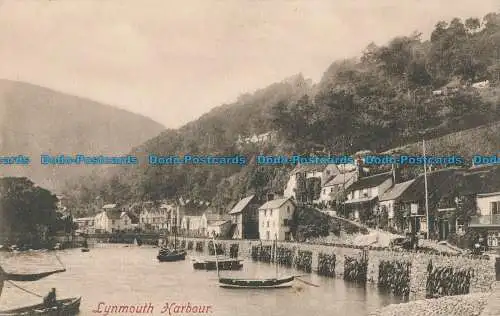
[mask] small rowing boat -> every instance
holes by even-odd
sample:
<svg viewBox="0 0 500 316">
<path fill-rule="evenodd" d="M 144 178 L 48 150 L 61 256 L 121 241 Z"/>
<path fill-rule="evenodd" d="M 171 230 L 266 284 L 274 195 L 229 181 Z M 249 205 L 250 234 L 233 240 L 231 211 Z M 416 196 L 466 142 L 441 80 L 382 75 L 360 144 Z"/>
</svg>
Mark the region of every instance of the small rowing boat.
<svg viewBox="0 0 500 316">
<path fill-rule="evenodd" d="M 43 303 L 4 311 L 0 311 L 0 316 L 36 316 L 47 316 L 74 315 L 78 314 L 81 301 L 81 297 L 76 298 L 69 298 L 65 299 L 57 300 L 53 307 L 45 307 Z"/>
<path fill-rule="evenodd" d="M 281 278 L 257 279 L 245 279 L 223 278 L 219 278 L 219 286 L 225 288 L 238 288 L 255 289 L 259 289 L 282 288 L 291 287 L 295 278 L 293 275 L 289 277 Z"/>
</svg>

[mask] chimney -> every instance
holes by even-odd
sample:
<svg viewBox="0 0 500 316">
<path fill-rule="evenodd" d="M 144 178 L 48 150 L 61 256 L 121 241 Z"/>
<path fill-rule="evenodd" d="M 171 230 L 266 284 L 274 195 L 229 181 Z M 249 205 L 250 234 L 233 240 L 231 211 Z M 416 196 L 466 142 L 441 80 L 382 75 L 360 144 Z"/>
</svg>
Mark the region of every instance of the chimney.
<svg viewBox="0 0 500 316">
<path fill-rule="evenodd" d="M 268 193 L 267 196 L 267 201 L 270 201 L 274 199 L 274 194 L 272 193 Z"/>
<path fill-rule="evenodd" d="M 364 177 L 365 176 L 363 168 L 363 163 L 362 158 L 358 156 L 356 159 L 356 167 L 358 179 L 360 179 Z"/>
</svg>

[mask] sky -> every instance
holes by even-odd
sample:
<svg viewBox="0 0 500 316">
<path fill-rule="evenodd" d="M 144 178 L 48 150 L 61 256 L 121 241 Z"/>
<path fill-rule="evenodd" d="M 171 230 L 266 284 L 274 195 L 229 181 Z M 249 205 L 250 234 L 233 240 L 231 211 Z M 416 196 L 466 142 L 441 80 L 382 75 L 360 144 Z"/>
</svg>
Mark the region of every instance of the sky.
<svg viewBox="0 0 500 316">
<path fill-rule="evenodd" d="M 356 56 L 371 42 L 383 45 L 395 36 L 408 35 L 419 29 L 427 38 L 437 21 L 460 17 L 481 17 L 500 8 L 498 0 L 279 0 L 84 0 L 0 0 L 0 78 L 28 82 L 94 100 L 147 116 L 169 128 L 176 128 L 200 116 L 216 106 L 234 101 L 240 94 L 250 92 L 301 72 L 307 78 L 319 81 L 323 73 L 334 60 Z"/>
</svg>

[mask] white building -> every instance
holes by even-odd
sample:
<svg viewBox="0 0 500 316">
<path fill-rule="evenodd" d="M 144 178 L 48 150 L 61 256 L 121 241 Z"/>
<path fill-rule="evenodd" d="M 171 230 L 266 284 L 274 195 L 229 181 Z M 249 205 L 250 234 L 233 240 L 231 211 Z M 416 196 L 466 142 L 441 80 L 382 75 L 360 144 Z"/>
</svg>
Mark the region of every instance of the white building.
<svg viewBox="0 0 500 316">
<path fill-rule="evenodd" d="M 342 192 L 342 190 L 347 190 L 353 183 L 357 181 L 358 177 L 358 172 L 359 171 L 356 170 L 338 174 L 331 179 L 322 186 L 320 197 L 320 202 L 325 202 L 327 203 L 336 200 L 338 194 Z"/>
<path fill-rule="evenodd" d="M 95 232 L 95 224 L 94 226 L 95 218 L 93 217 L 85 217 L 83 218 L 78 218 L 74 219 L 75 224 L 77 225 L 77 229 L 76 232 L 78 233 L 82 233 L 91 234 Z"/>
<path fill-rule="evenodd" d="M 200 225 L 202 233 L 207 237 L 218 236 L 231 237 L 227 235 L 230 233 L 231 225 L 232 225 L 230 215 L 223 215 L 219 214 L 212 210 L 207 210 L 201 217 Z"/>
<path fill-rule="evenodd" d="M 177 206 L 174 204 L 162 204 L 158 207 L 155 206 L 153 202 L 145 202 L 142 209 L 141 213 L 139 217 L 140 226 L 142 229 L 159 231 L 168 229 L 170 225 L 169 221 L 172 216 L 172 213 L 176 213 Z"/>
<path fill-rule="evenodd" d="M 298 178 L 302 176 L 305 179 L 315 178 L 320 179 L 321 183 L 322 184 L 332 178 L 340 172 L 337 166 L 333 164 L 329 165 L 299 165 L 290 172 L 289 179 L 284 190 L 284 197 L 296 199 L 296 195 L 297 185 Z"/>
<path fill-rule="evenodd" d="M 355 219 L 360 219 L 360 211 L 365 210 L 371 212 L 376 212 L 378 209 L 378 197 L 385 193 L 393 184 L 393 177 L 392 172 L 384 173 L 361 178 L 349 188 L 345 205 L 353 209 L 353 214 Z"/>
<path fill-rule="evenodd" d="M 267 202 L 259 208 L 259 224 L 260 240 L 273 240 L 277 237 L 278 240 L 291 240 L 292 238 L 290 226 L 296 207 L 295 202 L 290 198 L 274 199 Z"/>
<path fill-rule="evenodd" d="M 126 212 L 119 209 L 116 204 L 108 204 L 103 206 L 103 210 L 94 217 L 94 224 L 96 233 L 105 232 L 111 233 L 116 231 L 127 230 L 133 229 L 134 226 L 131 219 Z"/>
<path fill-rule="evenodd" d="M 415 180 L 412 180 L 396 184 L 379 197 L 380 209 L 387 212 L 388 216 L 389 226 L 394 227 L 394 220 L 395 212 L 402 210 L 394 209 L 397 203 L 399 198 L 411 185 Z"/>
<path fill-rule="evenodd" d="M 202 229 L 202 216 L 184 216 L 181 221 L 181 230 L 182 232 L 186 232 L 188 234 L 201 235 L 203 234 Z"/>
</svg>

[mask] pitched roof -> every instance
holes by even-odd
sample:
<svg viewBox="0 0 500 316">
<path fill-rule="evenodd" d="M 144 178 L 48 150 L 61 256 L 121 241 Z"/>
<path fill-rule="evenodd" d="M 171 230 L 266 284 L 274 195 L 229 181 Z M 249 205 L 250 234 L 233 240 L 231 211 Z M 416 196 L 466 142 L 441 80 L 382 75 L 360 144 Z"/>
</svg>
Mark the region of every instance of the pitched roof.
<svg viewBox="0 0 500 316">
<path fill-rule="evenodd" d="M 253 195 L 246 197 L 239 201 L 232 209 L 229 213 L 230 214 L 236 214 L 242 212 L 244 209 L 250 202 L 255 196 L 256 195 Z"/>
<path fill-rule="evenodd" d="M 369 197 L 364 197 L 355 199 L 347 200 L 346 199 L 345 204 L 350 204 L 359 203 L 368 202 L 373 200 L 377 198 L 377 196 L 373 196 Z"/>
<path fill-rule="evenodd" d="M 463 179 L 463 169 L 454 169 L 451 168 L 447 169 L 443 169 L 430 172 L 427 173 L 427 183 L 429 198 L 451 196 L 457 189 L 458 185 Z M 400 200 L 410 202 L 424 200 L 425 198 L 425 178 L 423 174 L 418 176 L 412 184 L 400 195 Z"/>
<path fill-rule="evenodd" d="M 400 197 L 403 192 L 414 182 L 414 180 L 410 180 L 405 182 L 396 184 L 379 198 L 379 201 L 383 201 L 394 200 Z"/>
<path fill-rule="evenodd" d="M 292 171 L 292 174 L 295 174 L 301 172 L 321 172 L 326 168 L 327 164 L 306 164 L 302 165 L 298 164 Z"/>
<path fill-rule="evenodd" d="M 392 177 L 392 172 L 387 172 L 379 174 L 361 178 L 349 187 L 349 191 L 351 191 L 368 188 L 376 187 Z"/>
<path fill-rule="evenodd" d="M 115 220 L 119 220 L 121 217 L 122 212 L 119 210 L 107 210 L 106 212 L 105 210 L 106 216 L 110 219 Z"/>
<path fill-rule="evenodd" d="M 220 221 L 225 221 L 230 220 L 230 219 L 227 214 L 219 214 L 212 211 L 207 211 L 206 213 L 205 211 L 205 216 L 207 219 L 207 223 L 210 223 Z"/>
<path fill-rule="evenodd" d="M 285 202 L 290 201 L 293 203 L 293 202 L 294 201 L 289 198 L 280 198 L 282 199 L 277 199 L 266 202 L 265 204 L 258 208 L 261 209 L 273 209 L 281 207 Z"/>
<path fill-rule="evenodd" d="M 491 193 L 500 191 L 500 166 L 493 166 L 490 165 L 486 166 L 475 167 L 470 169 L 465 173 L 464 178 L 458 190 L 462 195 L 478 194 L 487 193 Z"/>
<path fill-rule="evenodd" d="M 126 212 L 129 217 L 131 220 L 132 224 L 136 224 L 139 223 L 139 216 L 137 216 L 134 212 L 128 211 L 130 212 Z"/>
<path fill-rule="evenodd" d="M 357 171 L 350 171 L 352 172 L 348 172 L 340 174 L 339 174 L 334 177 L 322 186 L 325 187 L 329 186 L 340 185 L 346 183 L 356 176 Z"/>
<path fill-rule="evenodd" d="M 116 204 L 107 204 L 102 207 L 104 209 L 112 209 L 116 207 L 118 205 Z"/>
</svg>

